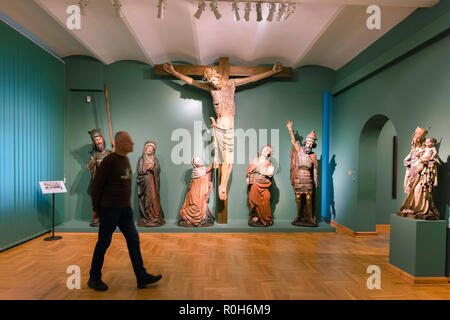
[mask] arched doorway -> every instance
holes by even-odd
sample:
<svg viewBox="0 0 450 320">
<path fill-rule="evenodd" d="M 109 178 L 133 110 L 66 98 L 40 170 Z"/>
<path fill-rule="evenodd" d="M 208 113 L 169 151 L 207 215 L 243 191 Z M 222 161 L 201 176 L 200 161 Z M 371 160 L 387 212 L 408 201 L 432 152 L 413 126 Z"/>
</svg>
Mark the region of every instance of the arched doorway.
<svg viewBox="0 0 450 320">
<path fill-rule="evenodd" d="M 376 231 L 376 224 L 383 225 L 389 224 L 391 214 L 395 212 L 396 201 L 393 197 L 392 189 L 396 188 L 396 184 L 392 180 L 396 178 L 394 174 L 394 138 L 397 134 L 393 123 L 386 115 L 375 115 L 366 122 L 361 132 L 359 143 L 359 154 L 358 169 L 359 167 L 357 194 L 357 213 L 359 230 L 364 231 Z"/>
</svg>

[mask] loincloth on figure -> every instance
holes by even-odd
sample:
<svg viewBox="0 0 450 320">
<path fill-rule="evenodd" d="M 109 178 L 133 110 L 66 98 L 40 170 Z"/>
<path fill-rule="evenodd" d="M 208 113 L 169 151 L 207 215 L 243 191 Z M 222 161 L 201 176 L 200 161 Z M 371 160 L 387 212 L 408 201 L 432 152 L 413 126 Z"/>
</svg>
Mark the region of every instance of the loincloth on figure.
<svg viewBox="0 0 450 320">
<path fill-rule="evenodd" d="M 214 153 L 214 163 L 233 163 L 234 155 L 234 128 L 230 128 L 226 129 L 215 126 L 213 129 L 213 135 L 215 140 L 214 145 L 215 152 Z M 218 157 L 223 157 L 226 159 L 221 159 Z"/>
</svg>

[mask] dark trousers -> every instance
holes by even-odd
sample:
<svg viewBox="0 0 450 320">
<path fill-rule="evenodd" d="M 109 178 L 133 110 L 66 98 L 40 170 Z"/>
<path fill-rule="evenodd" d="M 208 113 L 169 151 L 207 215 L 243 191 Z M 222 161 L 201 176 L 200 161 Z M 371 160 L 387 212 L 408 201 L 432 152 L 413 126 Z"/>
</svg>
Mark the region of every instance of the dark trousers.
<svg viewBox="0 0 450 320">
<path fill-rule="evenodd" d="M 143 265 L 143 261 L 140 249 L 139 236 L 134 223 L 133 216 L 133 210 L 129 207 L 124 208 L 99 208 L 99 214 L 100 222 L 99 226 L 98 239 L 93 255 L 90 273 L 90 277 L 97 280 L 101 279 L 101 270 L 103 265 L 105 253 L 110 245 L 113 233 L 117 225 L 125 237 L 134 272 L 138 281 L 140 281 L 146 274 L 146 270 Z"/>
</svg>

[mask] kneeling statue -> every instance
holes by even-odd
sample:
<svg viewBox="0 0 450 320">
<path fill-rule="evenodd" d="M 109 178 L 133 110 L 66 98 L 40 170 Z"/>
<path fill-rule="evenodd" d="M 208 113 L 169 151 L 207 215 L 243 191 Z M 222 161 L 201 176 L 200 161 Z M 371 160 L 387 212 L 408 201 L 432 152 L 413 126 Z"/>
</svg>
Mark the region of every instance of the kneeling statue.
<svg viewBox="0 0 450 320">
<path fill-rule="evenodd" d="M 205 167 L 202 159 L 198 156 L 194 156 L 192 159 L 193 170 L 191 176 L 190 185 L 183 204 L 179 212 L 179 216 L 178 225 L 188 227 L 204 227 L 214 225 L 214 215 L 208 206 L 209 195 L 212 190 L 212 183 L 211 178 L 212 164 L 207 167 Z"/>
</svg>

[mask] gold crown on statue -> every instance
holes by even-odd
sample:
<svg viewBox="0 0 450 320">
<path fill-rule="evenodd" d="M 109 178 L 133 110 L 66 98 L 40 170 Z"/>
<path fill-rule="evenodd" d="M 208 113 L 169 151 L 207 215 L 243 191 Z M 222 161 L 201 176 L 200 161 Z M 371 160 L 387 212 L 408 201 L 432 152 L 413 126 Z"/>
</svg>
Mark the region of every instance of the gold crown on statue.
<svg viewBox="0 0 450 320">
<path fill-rule="evenodd" d="M 427 130 L 423 128 L 419 128 L 421 127 L 417 126 L 413 135 L 413 136 L 418 135 L 422 136 L 423 137 L 427 135 L 428 134 L 428 130 Z"/>
</svg>

